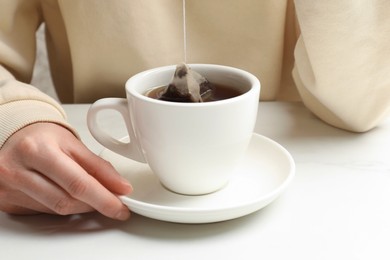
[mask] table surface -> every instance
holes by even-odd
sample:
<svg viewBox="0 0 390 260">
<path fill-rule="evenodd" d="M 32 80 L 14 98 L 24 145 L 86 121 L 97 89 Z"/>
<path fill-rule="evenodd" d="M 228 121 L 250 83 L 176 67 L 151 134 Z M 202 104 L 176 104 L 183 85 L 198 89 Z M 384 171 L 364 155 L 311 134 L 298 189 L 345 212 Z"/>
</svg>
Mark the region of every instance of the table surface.
<svg viewBox="0 0 390 260">
<path fill-rule="evenodd" d="M 133 214 L 130 220 L 121 222 L 108 219 L 96 213 L 68 216 L 39 215 L 35 216 L 11 216 L 0 212 L 0 259 L 8 260 L 17 259 L 114 259 L 309 259 L 390 259 L 390 250 L 388 246 L 390 239 L 390 118 L 368 133 L 356 134 L 337 129 L 325 124 L 310 113 L 301 103 L 261 102 L 255 131 L 280 143 L 292 154 L 296 164 L 296 176 L 286 191 L 276 200 L 262 210 L 241 218 L 219 223 L 195 225 L 168 223 Z M 79 131 L 84 142 L 97 154 L 102 148 L 90 135 L 86 126 L 86 115 L 89 105 L 64 105 L 70 121 Z M 118 123 L 118 115 L 108 112 L 102 115 L 103 126 L 119 136 L 124 135 L 123 125 Z"/>
</svg>

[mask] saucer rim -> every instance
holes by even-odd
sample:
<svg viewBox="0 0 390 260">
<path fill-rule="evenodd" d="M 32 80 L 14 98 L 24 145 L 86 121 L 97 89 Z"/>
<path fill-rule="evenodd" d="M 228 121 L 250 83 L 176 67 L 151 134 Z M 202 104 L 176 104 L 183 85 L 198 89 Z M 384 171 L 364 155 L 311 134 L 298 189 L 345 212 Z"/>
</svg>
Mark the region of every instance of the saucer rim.
<svg viewBox="0 0 390 260">
<path fill-rule="evenodd" d="M 278 194 L 286 188 L 295 176 L 295 163 L 290 153 L 281 145 L 275 141 L 269 138 L 259 134 L 253 133 L 252 137 L 259 138 L 271 143 L 279 148 L 286 156 L 289 162 L 290 166 L 290 170 L 285 179 L 282 183 L 270 192 L 262 196 L 244 203 L 238 203 L 233 205 L 218 207 L 212 209 L 208 208 L 198 208 L 171 206 L 167 206 L 155 204 L 144 202 L 131 198 L 126 195 L 120 196 L 121 200 L 128 201 L 141 207 L 148 207 L 160 210 L 168 211 L 173 212 L 184 212 L 182 211 L 191 212 L 196 212 L 198 213 L 205 212 L 209 213 L 235 209 L 242 207 L 246 208 L 250 206 L 272 198 Z M 178 196 L 189 197 L 193 197 L 190 195 L 177 194 Z M 198 196 L 207 196 L 211 194 L 206 194 L 204 195 L 195 195 Z M 217 193 L 221 190 L 214 192 Z"/>
</svg>

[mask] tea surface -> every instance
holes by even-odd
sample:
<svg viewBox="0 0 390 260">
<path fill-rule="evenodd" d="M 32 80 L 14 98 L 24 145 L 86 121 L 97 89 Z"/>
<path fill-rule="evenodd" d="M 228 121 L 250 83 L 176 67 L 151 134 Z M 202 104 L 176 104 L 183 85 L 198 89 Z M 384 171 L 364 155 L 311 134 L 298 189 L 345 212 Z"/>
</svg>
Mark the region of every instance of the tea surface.
<svg viewBox="0 0 390 260">
<path fill-rule="evenodd" d="M 224 85 L 218 84 L 213 84 L 214 89 L 213 87 L 212 93 L 202 96 L 203 102 L 209 102 L 227 99 L 235 97 L 240 95 L 244 93 L 243 92 L 232 87 Z M 167 86 L 159 86 L 161 87 L 156 87 L 146 92 L 145 95 L 151 98 L 158 99 L 161 97 L 166 87 Z M 176 102 L 174 101 L 167 101 L 170 102 Z"/>
</svg>

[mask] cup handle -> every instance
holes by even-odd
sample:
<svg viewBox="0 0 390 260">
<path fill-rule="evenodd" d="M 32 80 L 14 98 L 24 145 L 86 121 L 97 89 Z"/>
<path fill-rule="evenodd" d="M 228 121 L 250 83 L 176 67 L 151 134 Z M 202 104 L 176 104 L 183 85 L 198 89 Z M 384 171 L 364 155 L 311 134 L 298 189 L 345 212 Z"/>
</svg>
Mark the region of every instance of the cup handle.
<svg viewBox="0 0 390 260">
<path fill-rule="evenodd" d="M 87 123 L 89 130 L 94 138 L 101 144 L 114 152 L 131 159 L 135 160 L 139 162 L 146 163 L 146 161 L 140 148 L 133 129 L 126 99 L 122 98 L 106 98 L 98 100 L 92 104 L 88 111 L 87 116 Z M 130 141 L 126 143 L 114 138 L 104 131 L 100 129 L 97 120 L 97 115 L 100 111 L 110 109 L 118 111 L 121 115 L 125 122 Z"/>
</svg>

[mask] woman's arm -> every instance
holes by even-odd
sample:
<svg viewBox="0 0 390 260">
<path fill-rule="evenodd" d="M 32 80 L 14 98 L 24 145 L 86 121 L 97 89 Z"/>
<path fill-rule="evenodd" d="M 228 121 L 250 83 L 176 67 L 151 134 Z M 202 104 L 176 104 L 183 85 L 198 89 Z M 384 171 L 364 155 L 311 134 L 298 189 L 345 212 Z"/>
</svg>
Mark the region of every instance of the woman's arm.
<svg viewBox="0 0 390 260">
<path fill-rule="evenodd" d="M 358 132 L 368 131 L 378 125 L 390 110 L 390 51 L 389 47 L 390 43 L 390 1 L 358 1 L 340 0 L 318 1 L 296 0 L 296 11 L 301 33 L 295 49 L 295 64 L 293 75 L 303 101 L 310 110 L 322 119 L 330 124 L 343 129 Z"/>
<path fill-rule="evenodd" d="M 19 214 L 27 214 L 44 212 L 58 214 L 73 214 L 96 210 L 109 217 L 123 220 L 129 218 L 129 211 L 121 202 L 116 195 L 131 193 L 131 187 L 115 170 L 111 165 L 88 150 L 81 142 L 66 120 L 66 116 L 61 106 L 55 101 L 29 84 L 35 58 L 35 32 L 41 22 L 40 1 L 34 0 L 5 0 L 0 2 L 0 210 L 10 213 Z"/>
</svg>

